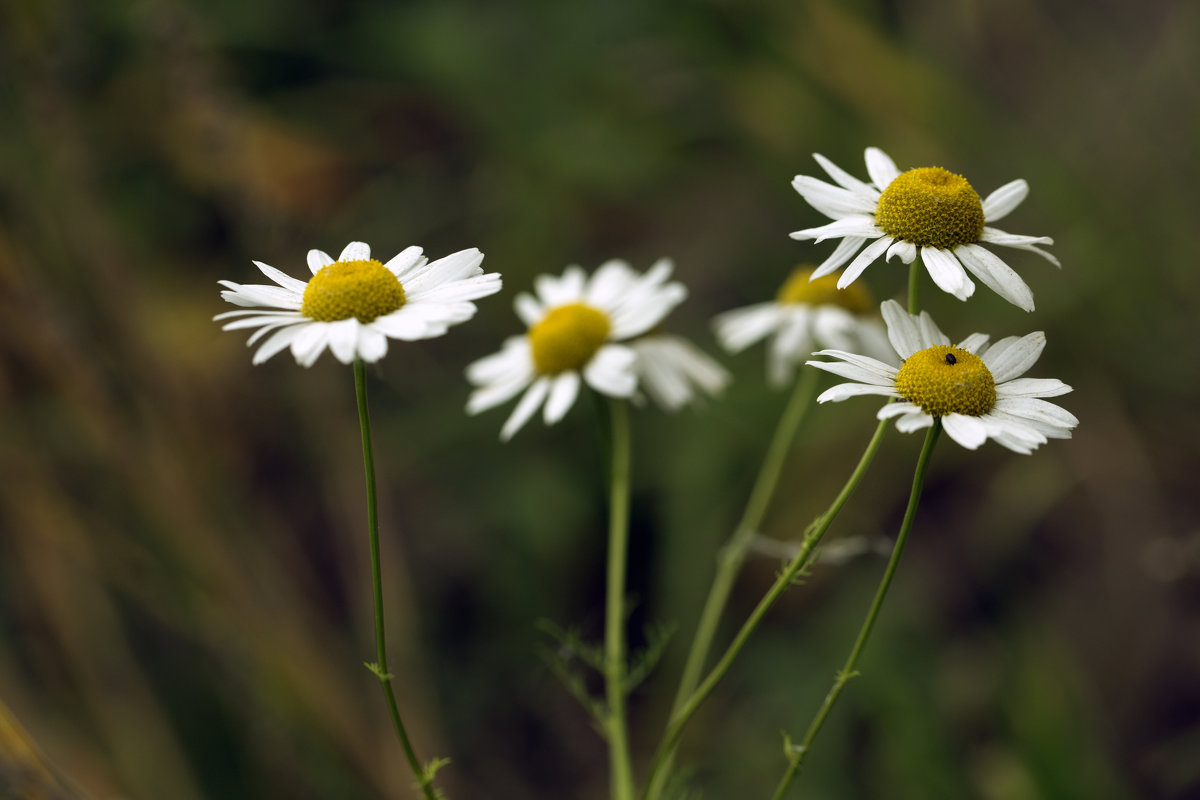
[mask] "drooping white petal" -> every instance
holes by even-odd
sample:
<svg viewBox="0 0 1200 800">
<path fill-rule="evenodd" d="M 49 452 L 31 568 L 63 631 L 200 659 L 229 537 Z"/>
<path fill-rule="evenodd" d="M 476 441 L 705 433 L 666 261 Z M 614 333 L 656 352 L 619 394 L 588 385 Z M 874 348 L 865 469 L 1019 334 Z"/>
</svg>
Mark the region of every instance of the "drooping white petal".
<svg viewBox="0 0 1200 800">
<path fill-rule="evenodd" d="M 987 440 L 987 427 L 979 418 L 957 413 L 952 413 L 942 417 L 942 424 L 947 434 L 958 443 L 968 449 L 976 449 Z"/>
<path fill-rule="evenodd" d="M 1061 268 L 1061 264 L 1056 256 L 1035 246 L 1040 244 L 1047 245 L 1053 245 L 1053 239 L 1049 237 L 1037 237 L 1012 234 L 990 227 L 985 227 L 978 241 L 1026 250 L 1038 254 L 1056 266 Z"/>
<path fill-rule="evenodd" d="M 531 383 L 533 377 L 532 370 L 511 374 L 498 381 L 479 387 L 469 396 L 466 411 L 470 416 L 504 403 L 509 400 Z"/>
<path fill-rule="evenodd" d="M 911 412 L 898 417 L 896 423 L 896 428 L 899 432 L 906 433 L 911 433 L 929 427 L 933 424 L 933 417 L 921 411 Z"/>
<path fill-rule="evenodd" d="M 549 378 L 543 377 L 537 380 L 530 386 L 516 406 L 501 430 L 500 437 L 501 441 L 508 441 L 532 416 L 545 399 L 549 391 L 551 383 Z"/>
<path fill-rule="evenodd" d="M 890 262 L 893 256 L 898 256 L 904 264 L 912 264 L 917 255 L 917 247 L 911 243 L 897 238 L 891 245 L 886 253 L 885 260 Z"/>
<path fill-rule="evenodd" d="M 257 365 L 264 362 L 274 355 L 289 347 L 293 341 L 302 330 L 302 326 L 290 326 L 277 331 L 269 337 L 255 353 L 252 359 L 252 364 Z"/>
<path fill-rule="evenodd" d="M 893 240 L 890 236 L 884 236 L 867 245 L 846 268 L 838 279 L 837 285 L 838 289 L 844 289 L 860 276 L 862 272 L 890 246 Z"/>
<path fill-rule="evenodd" d="M 358 333 L 358 357 L 368 363 L 373 363 L 383 358 L 388 350 L 387 336 L 369 326 L 359 326 Z"/>
<path fill-rule="evenodd" d="M 584 378 L 588 385 L 606 395 L 617 397 L 629 397 L 635 392 L 637 380 L 635 368 L 636 362 L 636 353 L 631 348 L 621 345 L 608 344 L 600 348 L 583 370 Z"/>
<path fill-rule="evenodd" d="M 578 394 L 581 382 L 579 373 L 573 370 L 561 373 L 552 379 L 551 386 L 547 400 L 543 410 L 545 424 L 550 425 L 555 424 L 562 419 L 573 404 Z"/>
<path fill-rule="evenodd" d="M 964 266 L 987 286 L 1009 302 L 1028 312 L 1033 311 L 1035 306 L 1032 291 L 1019 275 L 995 254 L 977 244 L 967 244 L 956 247 L 953 251 Z"/>
<path fill-rule="evenodd" d="M 996 383 L 1000 384 L 1021 376 L 1038 360 L 1047 341 L 1044 332 L 1036 331 L 1018 339 L 1006 339 L 984 352 L 981 357 Z M 1007 346 L 1001 348 L 1001 343 Z"/>
<path fill-rule="evenodd" d="M 862 246 L 868 240 L 864 238 L 851 236 L 843 239 L 829 256 L 815 269 L 810 277 L 810 281 L 823 277 L 834 272 L 849 260 Z"/>
<path fill-rule="evenodd" d="M 329 347 L 335 358 L 344 364 L 352 364 L 356 356 L 358 340 L 359 321 L 352 317 L 347 319 L 339 320 L 328 324 L 326 329 Z"/>
<path fill-rule="evenodd" d="M 1017 179 L 1002 186 L 990 193 L 982 203 L 982 208 L 986 222 L 992 222 L 1008 215 L 1025 199 L 1029 192 L 1028 183 L 1022 179 Z"/>
<path fill-rule="evenodd" d="M 939 288 L 961 300 L 966 300 L 974 293 L 975 285 L 968 277 L 961 264 L 951 251 L 927 246 L 920 249 L 922 259 L 933 281 Z"/>
<path fill-rule="evenodd" d="M 882 420 L 899 416 L 924 413 L 919 406 L 909 402 L 902 401 L 887 404 L 881 408 L 876 415 L 877 419 Z"/>
<path fill-rule="evenodd" d="M 776 335 L 770 343 L 768 355 L 768 381 L 775 387 L 783 386 L 790 380 L 793 366 L 797 361 L 807 356 L 814 346 L 809 331 L 809 315 L 805 308 L 798 308 L 785 317 Z"/>
<path fill-rule="evenodd" d="M 328 341 L 327 330 L 328 323 L 314 321 L 300 328 L 298 333 L 291 343 L 291 350 L 299 365 L 306 367 L 311 366 L 316 360 L 324 349 Z"/>
<path fill-rule="evenodd" d="M 901 174 L 894 162 L 884 151 L 875 147 L 868 147 L 865 152 L 866 167 L 873 183 L 879 190 L 883 190 L 897 177 Z"/>
</svg>

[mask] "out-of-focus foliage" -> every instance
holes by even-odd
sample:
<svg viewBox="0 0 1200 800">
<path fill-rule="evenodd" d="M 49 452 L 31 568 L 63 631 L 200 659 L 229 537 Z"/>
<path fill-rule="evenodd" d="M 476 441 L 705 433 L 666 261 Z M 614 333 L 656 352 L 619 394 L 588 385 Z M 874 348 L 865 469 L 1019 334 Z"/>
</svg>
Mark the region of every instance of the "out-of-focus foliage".
<svg viewBox="0 0 1200 800">
<path fill-rule="evenodd" d="M 710 315 L 769 296 L 794 264 L 829 252 L 786 237 L 821 220 L 788 187 L 817 150 L 862 176 L 862 148 L 880 145 L 903 167 L 936 163 L 965 174 L 982 194 L 1017 176 L 1034 188 L 1010 229 L 1055 237 L 1061 273 L 1032 256 L 1009 259 L 1033 287 L 1039 309 L 1028 316 L 983 290 L 968 305 L 927 289 L 924 303 L 951 334 L 1048 332 L 1049 348 L 1033 373 L 1075 385 L 1062 403 L 1083 421 L 1075 436 L 1023 459 L 992 445 L 975 454 L 947 445 L 937 452 L 916 530 L 876 636 L 800 781 L 810 797 L 1181 798 L 1200 787 L 1200 523 L 1194 485 L 1200 466 L 1197 401 L 1200 181 L 1200 7 L 1190 3 L 795 0 L 424 2 L 2 0 L 0 25 L 0 696 L 53 762 L 88 796 L 156 800 L 410 797 L 373 676 L 362 481 L 350 372 L 327 358 L 306 372 L 283 356 L 254 369 L 238 335 L 218 331 L 217 279 L 259 283 L 251 258 L 303 276 L 305 251 L 363 238 L 385 257 L 414 242 L 434 256 L 477 245 L 508 287 L 469 324 L 436 341 L 395 349 L 372 375 L 393 669 L 420 754 L 454 759 L 439 776 L 451 798 L 602 798 L 607 774 L 602 742 L 541 660 L 540 618 L 599 637 L 602 619 L 604 508 L 599 451 L 586 403 L 550 432 L 535 424 L 501 447 L 501 412 L 466 419 L 462 367 L 519 329 L 507 301 L 537 273 L 624 256 L 641 268 L 668 254 L 693 294 L 671 323 L 711 348 Z M 761 351 L 728 360 L 738 381 L 704 411 L 667 419 L 650 408 L 636 415 L 632 627 L 679 622 L 665 660 L 632 702 L 635 749 L 645 757 L 657 739 L 717 546 L 734 522 L 783 399 L 764 389 Z M 779 730 L 801 731 L 843 659 L 883 561 L 819 564 L 807 585 L 789 593 L 696 721 L 680 753 L 694 787 L 710 798 L 766 797 L 784 768 Z M 873 404 L 848 402 L 809 416 L 765 533 L 793 537 L 841 484 L 870 433 Z M 895 531 L 919 441 L 894 434 L 834 534 L 880 538 Z M 752 609 L 778 564 L 765 556 L 751 562 L 732 600 L 731 624 Z M 879 263 L 865 274 L 878 297 L 901 293 L 905 271 Z"/>
</svg>

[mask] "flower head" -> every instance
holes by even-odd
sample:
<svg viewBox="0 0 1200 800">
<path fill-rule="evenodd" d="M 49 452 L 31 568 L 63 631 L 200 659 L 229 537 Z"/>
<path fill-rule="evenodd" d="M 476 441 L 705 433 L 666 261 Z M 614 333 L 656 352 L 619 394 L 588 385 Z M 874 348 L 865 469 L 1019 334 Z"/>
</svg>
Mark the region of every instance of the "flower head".
<svg viewBox="0 0 1200 800">
<path fill-rule="evenodd" d="M 495 407 L 524 392 L 501 432 L 501 439 L 509 440 L 543 404 L 546 425 L 561 420 L 574 403 L 582 382 L 611 397 L 630 398 L 636 391 L 639 373 L 637 350 L 620 342 L 642 335 L 658 324 L 687 295 L 683 284 L 668 281 L 672 267 L 668 260 L 659 260 L 646 274 L 638 274 L 625 261 L 607 261 L 589 278 L 579 266 L 568 267 L 560 278 L 543 274 L 535 280 L 536 296 L 523 292 L 515 298 L 515 312 L 529 328 L 525 335 L 508 338 L 499 352 L 476 361 L 467 368 L 467 379 L 477 387 L 468 400 L 467 411 L 470 415 Z"/>
<path fill-rule="evenodd" d="M 821 346 L 866 351 L 884 360 L 891 355 L 883 328 L 873 316 L 873 301 L 864 285 L 857 284 L 839 292 L 834 277 L 811 278 L 814 270 L 811 266 L 801 266 L 793 270 L 773 300 L 731 310 L 718 315 L 713 322 L 717 338 L 726 350 L 736 353 L 765 338 L 771 337 L 768 353 L 768 379 L 773 386 L 782 386 L 791 379 L 794 369 Z"/>
<path fill-rule="evenodd" d="M 310 249 L 307 260 L 313 276 L 305 283 L 259 261 L 254 264 L 277 285 L 244 285 L 222 280 L 222 298 L 235 305 L 255 309 L 220 313 L 214 320 L 229 320 L 223 330 L 258 328 L 248 341 L 249 346 L 266 337 L 251 361 L 258 365 L 289 346 L 299 365 L 310 367 L 327 346 L 339 361 L 348 364 L 357 359 L 372 363 L 386 355 L 387 339 L 416 340 L 441 336 L 450 326 L 470 319 L 477 309 L 472 301 L 496 293 L 501 287 L 500 274 L 482 272 L 483 253 L 476 249 L 464 250 L 430 263 L 419 247 L 408 247 L 385 264 L 371 258 L 368 244 L 352 241 L 336 261 L 323 251 Z"/>
<path fill-rule="evenodd" d="M 633 341 L 629 345 L 636 354 L 635 368 L 639 383 L 654 402 L 667 412 L 674 412 L 702 399 L 702 392 L 714 396 L 723 391 L 730 379 L 729 373 L 719 364 L 688 340 L 679 336 L 656 332 L 652 332 Z"/>
<path fill-rule="evenodd" d="M 813 155 L 837 185 L 806 176 L 796 176 L 792 185 L 808 203 L 835 222 L 790 234 L 794 239 L 819 241 L 841 237 L 842 242 L 814 273 L 814 279 L 832 273 L 850 261 L 837 283 L 838 288 L 847 288 L 882 254 L 889 262 L 894 255 L 910 265 L 919 254 L 936 286 L 963 301 L 973 294 L 975 286 L 967 271 L 1006 300 L 1029 312 L 1034 308 L 1032 292 L 1016 272 L 982 244 L 1001 245 L 1032 251 L 1059 266 L 1057 258 L 1036 246 L 1054 244 L 1051 238 L 1010 234 L 989 225 L 1013 211 L 1029 193 L 1028 183 L 1019 179 L 1002 186 L 983 200 L 965 178 L 940 167 L 923 167 L 901 172 L 884 152 L 874 147 L 866 149 L 866 165 L 872 183 L 858 180 L 819 154 Z"/>
<path fill-rule="evenodd" d="M 1079 420 L 1064 409 L 1042 399 L 1071 392 L 1071 387 L 1055 379 L 1020 378 L 1036 362 L 1046 344 L 1043 332 L 1002 339 L 988 347 L 988 336 L 976 333 L 954 346 L 925 311 L 919 316 L 908 315 L 895 301 L 888 300 L 881 307 L 893 348 L 904 361 L 898 369 L 869 357 L 838 350 L 825 350 L 815 354 L 840 359 L 834 362 L 808 361 L 810 365 L 858 382 L 835 385 L 818 397 L 818 402 L 839 401 L 857 395 L 879 395 L 900 400 L 884 406 L 877 414 L 878 419 L 897 418 L 896 427 L 906 433 L 930 426 L 937 417 L 952 438 L 967 449 L 975 449 L 989 438 L 1016 452 L 1026 455 L 1051 438 L 1068 439 Z"/>
</svg>

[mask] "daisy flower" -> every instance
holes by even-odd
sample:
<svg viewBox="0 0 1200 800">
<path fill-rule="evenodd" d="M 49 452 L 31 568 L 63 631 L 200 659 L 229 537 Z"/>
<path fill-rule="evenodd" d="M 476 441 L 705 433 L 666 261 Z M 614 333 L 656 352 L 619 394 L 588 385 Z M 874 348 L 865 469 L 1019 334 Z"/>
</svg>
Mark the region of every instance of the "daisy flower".
<svg viewBox="0 0 1200 800">
<path fill-rule="evenodd" d="M 501 440 L 509 440 L 543 404 L 546 425 L 560 421 L 572 406 L 583 382 L 609 397 L 630 398 L 636 391 L 638 379 L 637 351 L 621 342 L 645 333 L 659 323 L 686 295 L 686 288 L 678 282 L 667 282 L 673 265 L 665 259 L 655 263 L 646 274 L 639 274 L 623 261 L 605 262 L 590 278 L 579 266 L 568 267 L 560 278 L 543 274 L 535 280 L 536 296 L 523 292 L 515 298 L 515 312 L 529 328 L 525 335 L 508 338 L 499 352 L 474 362 L 467 369 L 467 379 L 477 387 L 468 400 L 466 413 L 473 414 L 495 407 L 524 392 L 501 431 Z"/>
<path fill-rule="evenodd" d="M 838 291 L 835 279 L 829 276 L 812 278 L 814 270 L 811 266 L 801 266 L 793 270 L 773 300 L 731 310 L 718 315 L 713 323 L 718 340 L 727 351 L 737 353 L 765 338 L 772 338 L 768 348 L 768 381 L 777 388 L 790 381 L 795 368 L 820 347 L 865 351 L 884 360 L 892 355 L 882 326 L 870 314 L 874 307 L 870 294 L 863 284 L 850 285 L 845 291 Z"/>
<path fill-rule="evenodd" d="M 674 412 L 690 404 L 701 400 L 701 391 L 713 396 L 720 394 L 730 380 L 729 372 L 684 337 L 660 333 L 652 333 L 629 343 L 636 355 L 635 369 L 638 380 L 652 400 L 665 411 Z"/>
<path fill-rule="evenodd" d="M 248 341 L 249 346 L 266 337 L 251 361 L 258 365 L 288 347 L 300 365 L 310 367 L 327 347 L 341 363 L 378 361 L 387 353 L 389 338 L 409 341 L 442 336 L 450 326 L 470 319 L 476 311 L 474 300 L 496 293 L 502 287 L 499 273 L 484 274 L 480 264 L 485 256 L 473 247 L 429 263 L 419 247 L 408 247 L 385 264 L 371 258 L 368 244 L 351 241 L 336 261 L 322 250 L 310 250 L 306 259 L 313 276 L 305 283 L 261 262 L 252 262 L 277 285 L 245 285 L 223 280 L 222 298 L 235 305 L 252 309 L 218 314 L 214 320 L 229 320 L 223 330 L 258 328 Z"/>
<path fill-rule="evenodd" d="M 839 401 L 858 395 L 879 395 L 900 400 L 883 406 L 876 416 L 880 419 L 896 418 L 896 428 L 905 433 L 928 427 L 939 417 L 947 434 L 965 448 L 976 449 L 989 438 L 1017 453 L 1028 454 L 1051 438 L 1068 439 L 1079 420 L 1058 406 L 1041 399 L 1071 392 L 1071 387 L 1055 379 L 1019 378 L 1036 362 L 1046 344 L 1043 332 L 1002 339 L 988 347 L 988 336 L 976 333 L 954 346 L 926 312 L 914 317 L 905 312 L 897 302 L 888 300 L 881 307 L 891 343 L 903 361 L 899 369 L 874 359 L 839 350 L 825 350 L 815 354 L 835 358 L 838 362 L 807 361 L 813 366 L 858 382 L 836 385 L 818 397 L 818 402 Z"/>
<path fill-rule="evenodd" d="M 1011 234 L 989 226 L 1014 210 L 1028 194 L 1028 184 L 1019 178 L 1001 187 L 982 200 L 965 178 L 940 167 L 923 167 L 901 172 L 884 152 L 874 147 L 866 149 L 865 160 L 871 183 L 861 182 L 819 154 L 813 156 L 838 185 L 807 176 L 796 176 L 792 186 L 816 209 L 835 221 L 825 225 L 792 233 L 794 239 L 819 241 L 841 237 L 841 243 L 813 275 L 817 277 L 830 274 L 850 261 L 837 283 L 838 288 L 848 287 L 878 256 L 897 257 L 911 265 L 918 253 L 936 286 L 962 300 L 971 296 L 976 288 L 967 271 L 1006 300 L 1029 312 L 1035 308 L 1031 291 L 1024 281 L 1000 258 L 981 244 L 1006 246 L 1035 252 L 1059 267 L 1057 258 L 1036 246 L 1054 244 L 1051 238 Z"/>
</svg>

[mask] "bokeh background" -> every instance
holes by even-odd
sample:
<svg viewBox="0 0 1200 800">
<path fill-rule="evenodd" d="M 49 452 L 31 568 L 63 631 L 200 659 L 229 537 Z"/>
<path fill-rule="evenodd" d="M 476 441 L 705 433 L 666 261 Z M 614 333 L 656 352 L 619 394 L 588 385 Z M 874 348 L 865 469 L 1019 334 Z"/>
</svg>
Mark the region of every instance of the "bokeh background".
<svg viewBox="0 0 1200 800">
<path fill-rule="evenodd" d="M 791 267 L 829 252 L 786 236 L 822 220 L 788 185 L 819 151 L 861 177 L 863 148 L 881 146 L 903 167 L 938 164 L 965 174 L 982 193 L 1019 176 L 1034 190 L 1004 229 L 1055 237 L 1061 272 L 1028 253 L 1004 252 L 1033 287 L 1039 308 L 1028 316 L 983 289 L 968 305 L 926 287 L 925 304 L 951 334 L 1048 332 L 1049 347 L 1032 374 L 1073 384 L 1063 403 L 1083 421 L 1074 438 L 1021 458 L 991 443 L 974 454 L 948 444 L 937 451 L 916 529 L 875 636 L 794 794 L 830 798 L 1180 798 L 1200 796 L 1200 423 L 1198 419 L 1200 5 L 1187 1 L 777 0 L 342 3 L 331 0 L 2 0 L 0 25 L 0 701 L 74 790 L 93 799 L 402 798 L 414 796 L 374 681 L 361 463 L 350 371 L 327 357 L 307 371 L 284 355 L 252 368 L 242 335 L 218 331 L 218 279 L 262 283 L 251 258 L 303 276 L 305 251 L 367 240 L 384 259 L 413 243 L 435 257 L 476 245 L 507 287 L 446 338 L 394 349 L 370 376 L 380 483 L 392 667 L 420 754 L 454 759 L 439 780 L 452 798 L 603 798 L 607 771 L 603 744 L 545 664 L 544 619 L 601 638 L 605 519 L 601 452 L 589 403 L 550 431 L 536 421 L 506 446 L 495 440 L 506 411 L 466 418 L 463 366 L 520 330 L 510 300 L 538 273 L 622 256 L 640 268 L 669 255 L 692 294 L 670 323 L 714 353 L 710 316 L 770 296 Z M 725 360 L 736 380 L 721 400 L 672 418 L 650 409 L 636 414 L 632 639 L 650 624 L 678 624 L 662 664 L 632 700 L 633 739 L 641 770 L 658 737 L 718 544 L 734 524 L 785 396 L 764 389 L 762 348 Z M 783 770 L 780 730 L 801 733 L 842 661 L 884 562 L 874 555 L 819 565 L 806 585 L 788 593 L 690 730 L 681 755 L 692 789 L 707 798 L 767 797 Z M 873 427 L 870 401 L 819 408 L 807 419 L 764 532 L 794 538 L 844 480 Z M 920 440 L 893 433 L 834 535 L 870 545 L 895 534 Z M 766 555 L 750 562 L 731 601 L 730 627 L 751 609 L 779 566 Z M 899 296 L 905 270 L 879 263 L 865 274 L 877 297 Z M 49 797 L 19 787 L 19 747 L 0 758 L 3 797 Z"/>
</svg>

